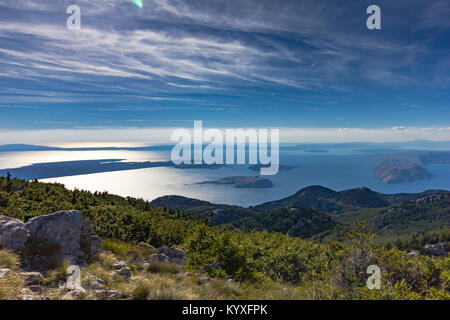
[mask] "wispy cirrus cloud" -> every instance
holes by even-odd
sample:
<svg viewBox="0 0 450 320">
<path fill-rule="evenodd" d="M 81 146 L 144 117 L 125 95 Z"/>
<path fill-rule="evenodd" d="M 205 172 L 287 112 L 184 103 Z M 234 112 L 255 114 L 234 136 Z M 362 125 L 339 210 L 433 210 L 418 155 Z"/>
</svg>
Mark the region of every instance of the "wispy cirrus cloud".
<svg viewBox="0 0 450 320">
<path fill-rule="evenodd" d="M 85 118 L 98 123 L 105 112 L 105 107 L 124 112 L 138 112 L 144 109 L 155 112 L 165 111 L 168 118 L 187 115 L 176 111 L 190 109 L 198 119 L 201 111 L 215 111 L 232 114 L 241 113 L 248 119 L 258 111 L 271 110 L 266 120 L 279 120 L 280 125 L 290 121 L 313 114 L 312 108 L 323 111 L 322 117 L 345 119 L 358 123 L 369 120 L 357 116 L 360 108 L 374 108 L 374 103 L 388 108 L 391 99 L 426 90 L 423 96 L 430 97 L 435 89 L 443 91 L 450 85 L 450 61 L 445 47 L 439 37 L 447 33 L 448 21 L 443 18 L 449 7 L 447 2 L 442 0 L 426 2 L 417 0 L 383 3 L 383 29 L 379 32 L 370 32 L 365 27 L 365 8 L 371 1 L 358 1 L 292 0 L 273 1 L 241 0 L 145 0 L 143 9 L 139 9 L 129 0 L 76 0 L 82 11 L 82 29 L 78 31 L 68 30 L 65 26 L 67 15 L 65 10 L 73 1 L 36 0 L 0 1 L 0 103 L 52 107 L 58 117 L 74 113 L 87 114 Z M 438 104 L 421 101 L 410 105 L 427 105 L 422 109 L 438 108 Z M 275 111 L 290 107 L 292 114 L 274 116 Z M 386 99 L 373 102 L 372 91 Z M 305 120 L 318 124 L 322 120 L 317 117 Z M 125 104 L 131 104 L 134 110 L 120 108 Z M 405 6 L 416 9 L 404 13 Z M 72 113 L 56 111 L 69 108 Z M 7 124 L 16 117 L 12 112 Z M 442 123 L 443 116 L 433 115 Z M 313 107 L 306 101 L 316 100 Z M 175 109 L 168 103 L 179 103 Z M 344 114 L 335 114 L 338 107 Z M 339 101 L 332 105 L 327 101 Z M 225 106 L 213 107 L 217 103 Z"/>
</svg>

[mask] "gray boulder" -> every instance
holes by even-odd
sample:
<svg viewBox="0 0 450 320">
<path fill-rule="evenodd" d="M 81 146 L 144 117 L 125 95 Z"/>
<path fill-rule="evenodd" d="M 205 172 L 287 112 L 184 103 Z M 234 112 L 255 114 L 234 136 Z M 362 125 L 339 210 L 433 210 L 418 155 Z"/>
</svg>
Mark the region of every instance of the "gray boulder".
<svg viewBox="0 0 450 320">
<path fill-rule="evenodd" d="M 129 279 L 131 276 L 131 269 L 128 267 L 124 267 L 119 270 L 115 271 L 114 276 L 121 276 L 125 279 Z"/>
<path fill-rule="evenodd" d="M 113 300 L 120 299 L 122 296 L 123 295 L 119 292 L 114 290 L 108 290 L 107 293 L 108 299 Z"/>
<path fill-rule="evenodd" d="M 142 242 L 141 241 L 138 245 L 138 246 L 149 249 L 154 250 L 156 250 L 156 248 L 149 244 Z"/>
<path fill-rule="evenodd" d="M 29 231 L 25 227 L 24 223 L 16 219 L 5 216 L 0 216 L 0 243 L 3 248 L 17 252 L 22 251 L 25 247 L 25 243 L 29 236 Z"/>
<path fill-rule="evenodd" d="M 60 211 L 52 214 L 35 217 L 25 224 L 26 229 L 29 231 L 31 238 L 38 239 L 42 241 L 46 241 L 58 244 L 60 247 L 62 255 L 68 255 L 83 256 L 84 254 L 81 250 L 80 244 L 82 227 L 82 212 L 73 210 L 71 211 Z"/>
<path fill-rule="evenodd" d="M 0 269 L 0 278 L 2 278 L 8 276 L 11 272 L 11 270 L 7 268 L 4 268 Z"/>
<path fill-rule="evenodd" d="M 213 281 L 214 280 L 210 278 L 205 275 L 201 275 L 198 280 L 197 283 L 199 285 L 203 285 L 205 284 Z"/>
<path fill-rule="evenodd" d="M 186 264 L 188 257 L 186 253 L 182 250 L 175 248 L 164 248 L 162 247 L 157 249 L 158 251 L 158 255 L 163 255 L 169 258 L 169 263 L 175 264 L 180 266 L 184 266 Z"/>
<path fill-rule="evenodd" d="M 31 268 L 33 270 L 41 272 L 49 270 L 50 264 L 49 260 L 44 256 L 40 255 L 38 255 L 31 257 L 27 262 L 27 263 Z"/>
<path fill-rule="evenodd" d="M 208 264 L 202 267 L 202 270 L 209 272 L 213 270 L 213 269 L 217 270 L 222 269 L 222 267 L 217 259 L 216 259 L 210 264 Z"/>
<path fill-rule="evenodd" d="M 430 254 L 436 256 L 448 256 L 448 253 L 445 248 L 447 248 L 446 247 L 445 243 L 442 243 L 438 244 L 429 244 L 425 245 L 425 251 Z"/>
<path fill-rule="evenodd" d="M 87 294 L 86 290 L 80 287 L 76 289 L 70 291 L 61 298 L 64 300 L 75 300 L 79 299 L 85 295 Z"/>
<path fill-rule="evenodd" d="M 105 282 L 101 279 L 89 273 L 86 273 L 85 278 L 89 282 L 88 287 L 89 289 L 94 290 L 103 290 L 105 285 Z"/>
<path fill-rule="evenodd" d="M 102 239 L 91 234 L 93 229 L 90 222 L 82 220 L 83 215 L 80 211 L 72 210 L 70 211 L 61 211 L 48 215 L 38 216 L 30 220 L 26 224 L 20 221 L 6 216 L 0 216 L 0 231 L 1 245 L 3 248 L 17 252 L 24 251 L 27 240 L 37 240 L 51 243 L 57 245 L 61 250 L 60 255 L 67 256 L 84 257 L 91 254 L 98 254 L 103 250 L 102 245 Z M 82 252 L 84 250 L 89 252 Z"/>
<path fill-rule="evenodd" d="M 163 254 L 157 253 L 154 254 L 153 253 L 147 261 L 148 263 L 157 262 L 170 263 L 170 258 L 167 256 Z"/>
<path fill-rule="evenodd" d="M 115 263 L 111 267 L 117 271 L 114 271 L 112 275 L 116 277 L 119 276 L 123 277 L 126 280 L 130 278 L 131 276 L 131 269 L 127 266 L 125 262 L 124 262 L 119 259 L 117 259 Z"/>
<path fill-rule="evenodd" d="M 113 269 L 118 270 L 123 269 L 121 268 L 127 267 L 126 263 L 122 261 L 119 260 L 115 262 L 112 266 Z"/>
<path fill-rule="evenodd" d="M 24 280 L 27 285 L 38 285 L 41 281 L 43 278 L 42 274 L 38 272 L 24 272 L 20 273 L 20 275 Z"/>
</svg>

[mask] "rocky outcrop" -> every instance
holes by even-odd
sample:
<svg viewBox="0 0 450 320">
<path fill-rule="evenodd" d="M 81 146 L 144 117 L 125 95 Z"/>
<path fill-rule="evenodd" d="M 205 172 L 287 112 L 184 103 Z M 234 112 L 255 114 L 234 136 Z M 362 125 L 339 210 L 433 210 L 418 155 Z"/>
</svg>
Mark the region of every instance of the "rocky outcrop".
<svg viewBox="0 0 450 320">
<path fill-rule="evenodd" d="M 88 289 L 93 290 L 104 290 L 105 286 L 105 281 L 87 272 L 86 272 L 85 276 L 85 280 L 89 283 L 87 285 Z"/>
<path fill-rule="evenodd" d="M 434 256 L 448 256 L 448 253 L 446 249 L 446 245 L 445 243 L 442 243 L 438 244 L 429 244 L 425 245 L 424 249 L 426 253 L 427 253 Z"/>
<path fill-rule="evenodd" d="M 0 278 L 2 278 L 8 276 L 11 272 L 11 270 L 7 268 L 4 268 L 0 269 Z"/>
<path fill-rule="evenodd" d="M 29 231 L 25 228 L 25 224 L 19 220 L 15 219 L 5 216 L 0 216 L 0 241 L 1 247 L 14 251 L 22 251 L 25 247 L 25 243 L 29 237 Z"/>
<path fill-rule="evenodd" d="M 186 264 L 188 257 L 186 253 L 182 250 L 175 248 L 165 248 L 161 247 L 157 249 L 159 253 L 152 255 L 151 259 L 153 259 L 157 261 L 165 262 L 175 264 L 180 266 L 184 266 Z"/>
<path fill-rule="evenodd" d="M 0 216 L 0 227 L 1 245 L 3 248 L 17 252 L 24 251 L 27 241 L 34 240 L 51 243 L 59 247 L 61 256 L 83 257 L 88 254 L 96 254 L 102 251 L 102 239 L 92 235 L 92 227 L 90 222 L 82 220 L 83 215 L 80 211 L 72 210 L 70 211 L 60 211 L 52 214 L 35 217 L 26 223 L 20 221 L 6 216 Z"/>
<path fill-rule="evenodd" d="M 122 277 L 126 280 L 128 280 L 131 276 L 131 270 L 127 265 L 126 263 L 117 258 L 115 263 L 112 266 L 112 268 L 117 271 L 115 271 L 111 274 L 115 277 L 121 276 Z"/>
<path fill-rule="evenodd" d="M 20 273 L 20 275 L 24 280 L 26 284 L 30 286 L 33 285 L 37 285 L 42 281 L 43 277 L 41 273 L 37 272 L 24 272 Z"/>
<path fill-rule="evenodd" d="M 203 285 L 213 281 L 213 279 L 212 279 L 207 276 L 202 274 L 197 281 L 198 286 L 199 285 Z"/>
<path fill-rule="evenodd" d="M 86 235 L 84 233 L 90 232 L 89 227 L 86 227 L 88 223 L 84 222 L 82 224 L 82 213 L 79 211 L 61 211 L 53 214 L 35 217 L 25 224 L 25 228 L 30 231 L 30 238 L 42 241 L 46 241 L 58 244 L 60 247 L 62 255 L 66 255 L 83 256 L 84 254 L 81 250 L 81 243 Z"/>
<path fill-rule="evenodd" d="M 213 262 L 202 267 L 202 270 L 208 272 L 212 271 L 213 270 L 218 270 L 222 269 L 222 267 L 217 259 L 216 258 Z"/>
<path fill-rule="evenodd" d="M 149 244 L 142 242 L 141 242 L 137 245 L 140 247 L 141 247 L 151 250 L 157 250 L 156 248 Z"/>
</svg>

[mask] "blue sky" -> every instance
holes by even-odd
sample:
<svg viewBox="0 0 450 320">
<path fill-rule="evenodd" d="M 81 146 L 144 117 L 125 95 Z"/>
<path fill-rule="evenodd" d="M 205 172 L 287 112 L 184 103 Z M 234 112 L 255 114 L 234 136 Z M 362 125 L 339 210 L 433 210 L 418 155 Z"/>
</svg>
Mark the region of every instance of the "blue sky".
<svg viewBox="0 0 450 320">
<path fill-rule="evenodd" d="M 118 130 L 117 140 L 142 140 L 142 134 L 163 127 L 192 127 L 192 120 L 202 120 L 207 127 L 280 127 L 289 132 L 308 130 L 330 134 L 318 135 L 322 140 L 332 140 L 335 130 L 349 130 L 355 135 L 353 140 L 368 140 L 378 131 L 385 140 L 412 139 L 450 140 L 450 2 L 446 0 L 369 1 L 293 0 L 280 1 L 246 0 L 143 0 L 143 9 L 138 8 L 131 0 L 0 0 L 0 129 L 3 134 L 0 143 L 10 142 L 37 143 L 32 137 L 38 135 L 43 142 L 62 142 L 48 138 L 63 129 L 73 141 L 85 141 L 96 131 L 96 140 L 109 141 L 105 130 Z M 365 9 L 372 4 L 380 5 L 382 15 L 382 30 L 367 30 Z M 80 5 L 82 29 L 78 31 L 66 29 L 66 8 L 73 4 Z"/>
</svg>

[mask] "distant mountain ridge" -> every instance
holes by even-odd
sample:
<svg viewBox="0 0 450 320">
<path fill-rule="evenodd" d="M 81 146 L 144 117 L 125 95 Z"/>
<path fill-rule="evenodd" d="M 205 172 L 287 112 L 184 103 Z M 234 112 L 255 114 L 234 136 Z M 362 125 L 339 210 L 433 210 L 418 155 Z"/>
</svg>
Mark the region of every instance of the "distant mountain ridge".
<svg viewBox="0 0 450 320">
<path fill-rule="evenodd" d="M 164 207 L 175 210 L 180 210 L 189 214 L 200 215 L 208 218 L 212 212 L 214 215 L 214 224 L 225 224 L 246 217 L 253 215 L 256 213 L 255 211 L 245 208 L 223 204 L 214 204 L 210 202 L 186 197 L 175 195 L 170 195 L 157 198 L 149 203 L 158 207 Z"/>
<path fill-rule="evenodd" d="M 0 148 L 0 152 L 15 151 L 44 151 L 55 150 L 59 150 L 61 149 L 56 147 L 42 146 L 35 145 L 21 144 L 8 144 L 6 145 L 1 145 Z"/>
<path fill-rule="evenodd" d="M 321 238 L 328 237 L 341 237 L 355 221 L 364 220 L 370 224 L 370 228 L 375 232 L 385 234 L 390 233 L 401 234 L 407 231 L 427 231 L 437 226 L 450 227 L 450 192 L 443 190 L 429 190 L 419 193 L 382 194 L 371 190 L 365 187 L 360 187 L 339 192 L 319 185 L 315 185 L 301 189 L 291 196 L 281 199 L 246 208 L 221 204 L 214 204 L 210 202 L 178 196 L 166 196 L 155 199 L 150 203 L 156 206 L 182 210 L 187 213 L 207 217 L 214 216 L 214 225 L 229 224 L 235 227 L 246 230 L 256 229 L 288 233 L 293 236 Z"/>
<path fill-rule="evenodd" d="M 300 206 L 310 207 L 314 209 L 330 213 L 337 213 L 350 207 L 378 208 L 388 206 L 406 199 L 412 200 L 427 194 L 441 191 L 426 191 L 421 193 L 409 194 L 384 194 L 373 191 L 365 187 L 359 187 L 354 189 L 350 189 L 338 192 L 322 186 L 310 186 L 300 190 L 293 195 L 276 201 L 267 202 L 251 208 L 258 210 L 266 211 L 277 208 Z"/>
</svg>

